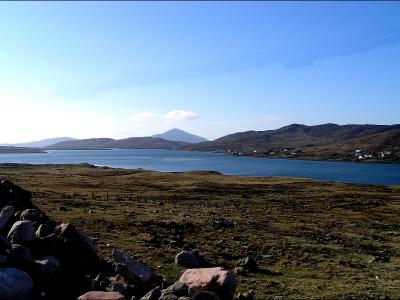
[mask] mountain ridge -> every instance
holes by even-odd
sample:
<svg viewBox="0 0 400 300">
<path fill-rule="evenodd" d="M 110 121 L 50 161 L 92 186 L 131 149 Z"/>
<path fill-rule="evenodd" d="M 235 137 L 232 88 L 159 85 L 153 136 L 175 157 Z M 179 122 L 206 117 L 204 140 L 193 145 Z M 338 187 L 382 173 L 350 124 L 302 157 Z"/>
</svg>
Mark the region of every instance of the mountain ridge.
<svg viewBox="0 0 400 300">
<path fill-rule="evenodd" d="M 317 125 L 291 124 L 273 130 L 240 132 L 227 135 L 212 141 L 196 143 L 190 143 L 178 141 L 171 141 L 153 136 L 149 137 L 134 137 L 118 140 L 106 138 L 87 139 L 61 142 L 47 147 L 44 149 L 108 149 L 112 148 L 131 149 L 159 149 L 220 152 L 231 155 L 263 157 L 270 158 L 286 158 L 320 160 L 365 161 L 388 162 L 400 162 L 400 124 L 389 125 L 355 124 L 340 125 L 331 123 Z"/>
<path fill-rule="evenodd" d="M 209 142 L 204 142 L 186 147 L 186 150 L 207 151 L 221 152 L 235 155 L 258 156 L 262 157 L 333 160 L 359 160 L 361 155 L 369 160 L 373 158 L 378 159 L 380 155 L 386 155 L 396 161 L 400 160 L 400 124 L 388 125 L 356 124 L 340 125 L 331 123 L 309 126 L 301 124 L 291 124 L 274 130 L 256 131 L 247 131 L 230 134 Z M 356 156 L 357 149 L 360 155 Z"/>
<path fill-rule="evenodd" d="M 85 150 L 108 149 L 116 148 L 125 149 L 176 149 L 187 145 L 187 143 L 170 141 L 159 138 L 147 137 L 131 137 L 129 138 L 122 139 L 100 138 L 96 138 L 68 141 L 57 143 L 46 147 L 46 149 L 63 150 L 70 150 L 74 149 Z"/>
</svg>

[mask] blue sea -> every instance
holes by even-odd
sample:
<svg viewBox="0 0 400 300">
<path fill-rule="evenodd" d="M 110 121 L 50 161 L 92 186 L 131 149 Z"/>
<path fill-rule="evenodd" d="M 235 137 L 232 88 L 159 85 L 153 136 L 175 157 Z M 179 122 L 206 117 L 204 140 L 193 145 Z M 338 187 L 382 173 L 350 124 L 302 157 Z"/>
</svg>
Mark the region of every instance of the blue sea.
<svg viewBox="0 0 400 300">
<path fill-rule="evenodd" d="M 85 163 L 101 166 L 132 169 L 139 168 L 167 172 L 196 171 L 200 170 L 209 171 L 217 171 L 229 175 L 264 176 L 290 176 L 351 183 L 377 184 L 390 185 L 400 185 L 400 164 L 386 164 L 339 162 L 297 160 L 275 159 L 229 156 L 220 153 L 142 149 L 114 149 L 110 150 L 50 150 L 46 153 L 0 154 L 0 163 L 58 164 Z"/>
</svg>

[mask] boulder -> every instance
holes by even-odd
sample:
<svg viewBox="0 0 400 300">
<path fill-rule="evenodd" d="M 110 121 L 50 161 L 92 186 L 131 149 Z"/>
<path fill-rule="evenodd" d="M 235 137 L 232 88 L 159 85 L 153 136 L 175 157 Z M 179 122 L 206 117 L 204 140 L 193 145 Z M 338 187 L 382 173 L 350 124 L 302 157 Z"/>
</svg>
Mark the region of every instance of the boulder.
<svg viewBox="0 0 400 300">
<path fill-rule="evenodd" d="M 144 283 L 149 281 L 153 278 L 154 274 L 152 270 L 142 263 L 128 256 L 121 251 L 117 249 L 113 249 L 112 254 L 115 263 L 119 272 L 124 273 L 120 275 L 127 276 L 132 279 Z"/>
<path fill-rule="evenodd" d="M 191 289 L 190 288 L 189 293 L 190 300 L 220 300 L 220 297 L 214 293 L 209 291 L 200 290 L 192 289 Z"/>
<path fill-rule="evenodd" d="M 33 256 L 31 250 L 28 248 L 17 244 L 13 244 L 12 247 L 10 254 L 10 257 L 14 264 L 15 264 L 20 267 L 24 268 L 28 268 L 32 266 L 34 262 Z"/>
<path fill-rule="evenodd" d="M 225 299 L 232 299 L 235 291 L 236 285 L 235 279 L 232 273 L 223 269 L 219 267 L 209 268 L 189 269 L 184 272 L 180 278 L 179 281 L 187 284 L 190 288 L 195 289 L 210 291 L 216 293 L 220 298 Z"/>
<path fill-rule="evenodd" d="M 187 284 L 179 281 L 177 282 L 163 290 L 163 293 L 168 294 L 173 294 L 179 297 L 180 296 L 184 296 L 188 294 L 188 292 L 189 288 Z"/>
<path fill-rule="evenodd" d="M 177 296 L 174 294 L 162 294 L 158 300 L 178 300 L 178 296 Z"/>
<path fill-rule="evenodd" d="M 62 270 L 61 269 L 59 261 L 53 256 L 49 255 L 44 257 L 40 260 L 35 260 L 35 264 L 39 272 L 50 276 L 54 275 L 60 272 Z"/>
<path fill-rule="evenodd" d="M 158 300 L 160 297 L 162 293 L 161 288 L 159 287 L 157 287 L 153 289 L 141 298 L 139 299 L 142 300 Z"/>
<path fill-rule="evenodd" d="M 27 209 L 23 211 L 20 216 L 20 220 L 29 220 L 33 222 L 37 221 L 41 218 L 43 217 L 43 213 L 40 210 L 36 209 Z"/>
<path fill-rule="evenodd" d="M 55 230 L 59 235 L 60 236 L 64 238 L 69 242 L 77 245 L 77 246 L 82 248 L 86 253 L 87 254 L 91 256 L 96 256 L 97 251 L 95 246 L 92 240 L 81 232 L 78 228 L 69 223 L 62 223 L 55 228 Z"/>
<path fill-rule="evenodd" d="M 48 236 L 53 233 L 54 233 L 54 231 L 49 225 L 45 224 L 41 224 L 36 231 L 36 237 L 40 238 L 44 238 Z"/>
<path fill-rule="evenodd" d="M 120 293 L 116 292 L 93 291 L 92 291 L 91 291 L 82 295 L 77 299 L 80 300 L 123 300 L 125 299 Z"/>
<path fill-rule="evenodd" d="M 185 251 L 181 251 L 183 252 L 178 253 L 175 258 L 175 264 L 188 268 L 195 268 L 199 266 L 199 264 L 196 256 L 192 253 Z"/>
<path fill-rule="evenodd" d="M 12 268 L 0 268 L 0 299 L 5 300 L 28 300 L 30 297 L 31 291 L 33 287 L 33 282 L 30 276 L 25 272 L 18 269 Z"/>
<path fill-rule="evenodd" d="M 14 213 L 14 208 L 11 206 L 4 206 L 0 213 L 0 231 L 3 230 L 3 229 L 13 215 Z"/>
<path fill-rule="evenodd" d="M 12 245 L 11 244 L 6 238 L 1 235 L 0 236 L 0 253 L 6 253 L 12 249 Z"/>
<path fill-rule="evenodd" d="M 30 242 L 34 240 L 36 236 L 35 233 L 34 227 L 31 221 L 26 220 L 26 221 L 16 221 L 10 230 L 7 237 L 12 243 L 21 243 Z"/>
</svg>

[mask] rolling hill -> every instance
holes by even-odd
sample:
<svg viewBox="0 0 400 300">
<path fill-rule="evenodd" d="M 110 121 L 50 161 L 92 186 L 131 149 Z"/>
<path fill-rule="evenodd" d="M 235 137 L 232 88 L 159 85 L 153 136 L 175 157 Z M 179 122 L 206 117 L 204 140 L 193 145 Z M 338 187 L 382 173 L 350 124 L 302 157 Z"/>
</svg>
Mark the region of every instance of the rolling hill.
<svg viewBox="0 0 400 300">
<path fill-rule="evenodd" d="M 184 147 L 188 150 L 214 151 L 240 155 L 247 155 L 269 157 L 300 158 L 305 159 L 321 159 L 354 160 L 366 159 L 370 160 L 384 158 L 379 156 L 386 155 L 387 160 L 399 160 L 400 142 L 400 124 L 394 125 L 339 125 L 332 123 L 313 126 L 309 126 L 298 124 L 293 124 L 274 130 L 241 132 L 225 136 L 210 142 L 206 142 Z"/>
<path fill-rule="evenodd" d="M 99 138 L 65 141 L 46 147 L 46 149 L 108 149 L 112 148 L 131 149 L 166 149 L 221 152 L 232 155 L 277 158 L 287 158 L 321 160 L 369 161 L 400 162 L 400 124 L 392 125 L 340 125 L 329 123 L 320 125 L 310 126 L 298 124 L 292 124 L 275 130 L 239 132 L 222 137 L 215 140 L 197 143 L 191 143 L 179 141 L 173 141 L 161 138 L 156 135 L 152 137 L 135 137 L 117 140 L 108 138 Z M 160 135 L 169 138 L 176 138 L 175 132 L 181 134 L 181 130 L 173 130 Z M 184 132 L 184 136 L 191 135 Z"/>
<path fill-rule="evenodd" d="M 101 149 L 109 149 L 113 148 L 128 149 L 174 149 L 181 148 L 187 145 L 187 143 L 181 142 L 168 141 L 160 138 L 146 137 L 132 137 L 130 138 L 122 139 L 118 140 L 107 138 L 97 138 L 77 140 L 60 142 L 46 147 L 46 149 L 70 150 L 75 149 L 86 149 L 90 150 Z"/>
</svg>

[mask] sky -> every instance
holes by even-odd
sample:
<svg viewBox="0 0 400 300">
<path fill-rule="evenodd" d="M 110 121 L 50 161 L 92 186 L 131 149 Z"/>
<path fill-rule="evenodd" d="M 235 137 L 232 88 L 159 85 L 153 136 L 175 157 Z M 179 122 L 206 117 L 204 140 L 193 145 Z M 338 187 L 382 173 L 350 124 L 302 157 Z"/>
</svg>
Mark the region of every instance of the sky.
<svg viewBox="0 0 400 300">
<path fill-rule="evenodd" d="M 153 135 L 175 127 L 212 139 L 239 131 L 275 129 L 293 123 L 312 125 L 327 123 L 350 124 L 400 124 L 400 2 L 278 2 L 0 2 L 0 129 L 0 143 L 24 142 L 59 136 L 81 138 L 102 137 L 121 138 Z"/>
</svg>

